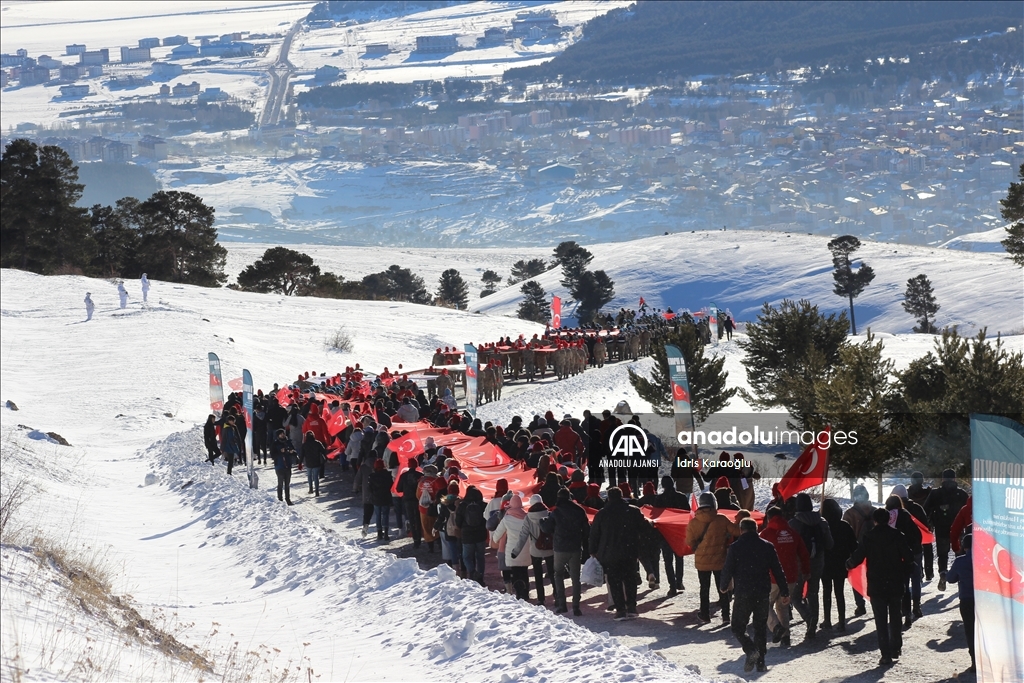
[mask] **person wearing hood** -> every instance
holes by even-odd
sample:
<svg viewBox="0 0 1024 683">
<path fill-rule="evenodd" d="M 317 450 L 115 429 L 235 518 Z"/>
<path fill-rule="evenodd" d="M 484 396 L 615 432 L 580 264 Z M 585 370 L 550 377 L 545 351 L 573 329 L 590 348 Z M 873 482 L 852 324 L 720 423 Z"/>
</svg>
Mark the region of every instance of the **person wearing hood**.
<svg viewBox="0 0 1024 683">
<path fill-rule="evenodd" d="M 909 499 L 916 503 L 923 510 L 929 496 L 933 489 L 929 486 L 925 485 L 923 472 L 916 471 L 911 474 L 911 484 L 907 490 Z M 934 553 L 933 544 L 930 542 L 922 545 L 923 555 L 923 567 L 926 581 L 932 581 L 934 576 Z M 931 529 L 931 522 L 927 518 L 924 523 Z M 915 514 L 912 509 L 911 513 Z"/>
<path fill-rule="evenodd" d="M 849 523 L 843 520 L 841 507 L 837 501 L 827 497 L 821 505 L 822 516 L 828 524 L 833 540 L 833 547 L 825 552 L 825 564 L 822 579 L 824 616 L 821 627 L 828 630 L 832 627 L 831 614 L 832 595 L 834 591 L 838 616 L 837 631 L 846 632 L 846 616 L 845 585 L 848 574 L 845 564 L 858 545 L 857 537 Z"/>
<path fill-rule="evenodd" d="M 236 421 L 233 415 L 228 415 L 225 419 L 221 427 L 220 438 L 220 449 L 226 462 L 228 475 L 232 474 L 232 470 L 236 460 L 241 457 L 241 438 L 236 426 Z"/>
<path fill-rule="evenodd" d="M 509 538 L 518 539 L 523 528 L 527 514 L 520 497 L 517 493 L 511 491 L 511 497 L 504 515 L 498 524 L 492 536 L 492 541 L 499 544 L 498 551 L 503 554 L 505 567 L 507 567 L 506 582 L 511 584 L 517 598 L 525 601 L 529 601 L 529 578 L 528 569 L 531 563 L 531 557 L 526 553 L 519 553 L 513 556 Z"/>
<path fill-rule="evenodd" d="M 91 321 L 95 308 L 95 304 L 91 298 L 91 293 L 87 292 L 84 301 L 86 309 L 87 316 L 86 321 Z"/>
<path fill-rule="evenodd" d="M 950 534 L 952 525 L 961 508 L 966 504 L 968 496 L 965 490 L 957 486 L 954 469 L 945 469 L 942 475 L 942 481 L 939 487 L 931 492 L 924 506 L 934 528 L 937 562 L 939 576 L 938 591 L 944 591 L 946 587 L 946 581 L 945 577 L 949 553 L 951 546 Z"/>
<path fill-rule="evenodd" d="M 786 596 L 796 596 L 800 591 L 801 581 L 807 577 L 811 570 L 811 561 L 805 544 L 799 532 L 791 528 L 780 508 L 772 507 L 767 510 L 767 527 L 760 533 L 760 537 L 773 545 L 787 580 L 787 586 L 781 586 L 773 581 L 769 598 L 769 612 L 767 616 L 767 628 L 772 631 L 774 643 L 781 643 L 781 647 L 790 647 L 790 612 L 787 606 L 790 601 L 782 599 Z M 812 626 L 805 619 L 809 631 Z"/>
<path fill-rule="evenodd" d="M 312 431 L 308 431 L 303 442 L 302 459 L 306 469 L 309 488 L 309 493 L 316 497 L 320 495 L 319 486 L 322 470 L 326 462 L 326 448 L 315 436 Z"/>
<path fill-rule="evenodd" d="M 864 485 L 859 484 L 852 490 L 853 505 L 844 512 L 842 519 L 849 523 L 855 534 L 859 543 L 866 532 L 872 528 L 872 516 L 875 508 L 870 499 L 869 493 Z M 862 616 L 866 614 L 865 598 L 855 591 L 853 592 L 856 608 L 853 616 Z"/>
<path fill-rule="evenodd" d="M 741 534 L 739 526 L 717 512 L 717 501 L 713 493 L 703 492 L 698 499 L 698 509 L 686 528 L 686 543 L 694 552 L 694 563 L 697 570 L 700 584 L 700 596 L 699 619 L 705 623 L 710 623 L 710 584 L 713 576 L 719 592 L 719 602 L 723 623 L 730 623 L 730 604 L 731 596 L 726 592 L 720 592 L 728 585 L 722 583 L 721 571 L 724 565 L 729 543 Z"/>
<path fill-rule="evenodd" d="M 204 426 L 204 443 L 207 450 L 207 459 L 212 466 L 217 457 L 221 454 L 218 444 L 218 438 L 215 419 L 215 415 L 210 414 L 207 421 Z"/>
<path fill-rule="evenodd" d="M 441 399 L 444 405 L 451 411 L 457 411 L 457 403 L 453 395 L 451 390 L 446 388 L 444 391 Z"/>
<path fill-rule="evenodd" d="M 118 294 L 120 302 L 120 308 L 125 309 L 127 305 L 127 301 L 129 297 L 129 295 L 124 286 L 124 282 L 119 282 L 117 286 Z"/>
<path fill-rule="evenodd" d="M 557 493 L 562 487 L 559 477 L 555 472 L 549 471 L 546 475 L 545 480 L 539 492 L 545 506 L 552 507 L 557 503 Z"/>
<path fill-rule="evenodd" d="M 293 460 L 296 456 L 296 452 L 286 434 L 284 428 L 276 431 L 276 437 L 271 445 L 270 456 L 274 464 L 274 468 L 277 481 L 277 496 L 279 501 L 283 501 L 292 506 L 290 498 L 290 483 Z"/>
<path fill-rule="evenodd" d="M 931 551 L 931 543 L 923 544 L 923 533 L 919 534 L 922 540 L 917 546 L 912 545 L 915 561 L 915 568 L 911 578 L 912 583 L 911 590 L 917 597 L 915 603 L 916 607 L 913 612 L 913 619 L 920 619 L 923 615 L 919 607 L 920 603 L 921 587 L 924 579 L 925 559 L 925 546 Z M 929 528 L 929 523 L 927 514 L 922 506 L 911 498 L 905 485 L 899 484 L 892 489 L 891 496 L 896 496 L 900 498 L 904 509 L 915 520 L 920 523 L 917 530 L 920 531 L 920 527 Z M 954 543 L 954 552 L 959 551 Z"/>
<path fill-rule="evenodd" d="M 542 519 L 540 523 L 542 531 L 551 534 L 553 541 L 555 574 L 554 583 L 556 613 L 567 613 L 568 609 L 564 583 L 567 571 L 571 580 L 573 589 L 573 616 L 580 616 L 581 585 L 580 576 L 582 557 L 586 555 L 589 538 L 590 524 L 586 513 L 580 505 L 573 500 L 568 489 L 559 489 L 556 498 L 556 505 L 547 518 Z"/>
<path fill-rule="evenodd" d="M 353 493 L 362 493 L 361 498 L 363 506 L 363 514 L 362 533 L 364 537 L 369 533 L 369 525 L 373 518 L 375 509 L 373 495 L 371 491 L 371 475 L 373 474 L 375 461 L 371 453 L 369 458 L 361 459 L 353 481 Z"/>
<path fill-rule="evenodd" d="M 466 491 L 465 497 L 456 510 L 456 524 L 461 532 L 461 538 L 463 558 L 468 578 L 484 585 L 485 557 L 485 551 L 488 533 L 486 527 L 485 505 L 481 491 L 471 484 Z"/>
<path fill-rule="evenodd" d="M 585 480 L 585 475 L 582 469 L 578 469 L 572 472 L 568 486 L 569 491 L 573 500 L 582 506 L 587 496 L 587 484 Z"/>
<path fill-rule="evenodd" d="M 824 571 L 825 553 L 833 547 L 834 543 L 828 524 L 813 508 L 813 503 L 809 494 L 802 492 L 796 495 L 796 512 L 789 525 L 803 540 L 810 559 L 810 569 L 806 576 L 808 581 L 806 597 L 801 589 L 794 596 L 793 605 L 804 619 L 807 625 L 804 642 L 815 639 L 820 610 L 819 593 L 821 577 Z"/>
<path fill-rule="evenodd" d="M 362 429 L 355 429 L 351 434 L 345 450 L 345 457 L 350 463 L 353 469 L 358 468 L 361 458 L 361 446 L 364 435 Z"/>
<path fill-rule="evenodd" d="M 881 657 L 879 661 L 879 666 L 891 666 L 894 659 L 900 658 L 902 646 L 902 631 L 901 604 L 905 581 L 913 562 L 913 557 L 905 536 L 890 525 L 890 512 L 880 508 L 872 512 L 873 527 L 864 533 L 858 547 L 847 562 L 847 569 L 852 569 L 867 560 L 867 590 L 872 607 Z"/>
<path fill-rule="evenodd" d="M 613 487 L 608 489 L 608 502 L 595 516 L 589 535 L 589 551 L 601 564 L 605 571 L 608 587 L 616 610 L 615 621 L 637 618 L 636 592 L 637 588 L 636 577 L 637 563 L 639 556 L 639 541 L 644 532 L 642 525 L 650 525 L 637 507 L 629 505 L 623 500 L 621 488 Z"/>
<path fill-rule="evenodd" d="M 410 397 L 402 398 L 402 403 L 397 412 L 397 416 L 400 421 L 408 423 L 416 423 L 419 419 L 419 411 L 412 403 Z"/>
<path fill-rule="evenodd" d="M 587 493 L 582 505 L 585 507 L 597 510 L 602 509 L 605 503 L 604 499 L 600 496 L 600 485 L 597 483 L 591 483 L 587 485 Z"/>
<path fill-rule="evenodd" d="M 921 593 L 921 575 L 919 562 L 922 555 L 922 550 L 921 546 L 922 534 L 909 512 L 904 509 L 902 499 L 897 495 L 891 495 L 886 501 L 885 508 L 890 514 L 889 525 L 902 533 L 907 541 L 914 561 L 909 568 L 905 580 L 905 587 L 902 608 L 902 612 L 905 619 L 904 629 L 910 629 L 915 614 L 922 614 L 920 607 Z"/>
<path fill-rule="evenodd" d="M 676 457 L 673 459 L 670 471 L 670 476 L 674 481 L 676 491 L 685 496 L 689 496 L 693 491 L 694 484 L 696 483 L 698 492 L 703 490 L 705 483 L 700 469 L 693 467 L 682 467 L 681 463 L 692 458 L 692 453 L 685 447 L 681 447 L 677 449 Z"/>
<path fill-rule="evenodd" d="M 143 273 L 140 279 L 142 295 L 143 295 L 143 301 L 145 304 L 148 300 L 148 293 L 150 289 L 150 282 L 148 278 L 146 273 Z"/>
<path fill-rule="evenodd" d="M 402 492 L 401 503 L 404 507 L 407 525 L 410 534 L 413 539 L 413 546 L 415 550 L 421 546 L 422 531 L 417 494 L 417 486 L 419 481 L 424 475 L 418 468 L 418 460 L 414 457 L 407 460 L 408 468 L 400 475 L 398 483 L 398 490 Z"/>
<path fill-rule="evenodd" d="M 662 538 L 661 547 L 666 576 L 669 586 L 667 597 L 674 597 L 680 591 L 685 590 L 683 582 L 684 559 L 682 555 L 676 555 L 668 541 Z M 671 475 L 662 476 L 662 493 L 657 496 L 653 506 L 683 511 L 689 511 L 690 507 L 688 497 L 676 490 L 674 481 Z"/>
<path fill-rule="evenodd" d="M 418 503 L 418 509 L 423 538 L 428 543 L 428 552 L 433 552 L 437 535 L 434 527 L 437 517 L 433 513 L 433 507 L 437 494 L 446 488 L 446 482 L 438 476 L 438 468 L 433 465 L 428 465 L 423 468 L 423 475 L 416 484 L 415 497 Z"/>
<path fill-rule="evenodd" d="M 534 574 L 537 599 L 537 604 L 543 606 L 546 600 L 544 584 L 546 579 L 553 584 L 554 576 L 554 553 L 551 535 L 542 531 L 540 522 L 550 514 L 540 494 L 533 494 L 530 499 L 526 517 L 523 523 L 517 540 L 510 554 L 514 560 L 521 552 L 530 556 Z"/>
</svg>

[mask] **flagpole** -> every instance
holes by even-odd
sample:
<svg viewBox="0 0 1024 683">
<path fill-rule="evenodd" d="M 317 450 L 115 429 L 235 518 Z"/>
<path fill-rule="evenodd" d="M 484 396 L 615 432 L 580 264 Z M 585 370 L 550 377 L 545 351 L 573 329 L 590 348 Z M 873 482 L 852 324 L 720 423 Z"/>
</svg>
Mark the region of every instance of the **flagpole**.
<svg viewBox="0 0 1024 683">
<path fill-rule="evenodd" d="M 825 499 L 825 489 L 829 472 L 830 462 L 831 438 L 831 427 L 829 424 L 829 448 L 826 454 L 826 462 L 824 475 L 822 484 L 821 499 L 819 506 L 819 510 Z"/>
</svg>

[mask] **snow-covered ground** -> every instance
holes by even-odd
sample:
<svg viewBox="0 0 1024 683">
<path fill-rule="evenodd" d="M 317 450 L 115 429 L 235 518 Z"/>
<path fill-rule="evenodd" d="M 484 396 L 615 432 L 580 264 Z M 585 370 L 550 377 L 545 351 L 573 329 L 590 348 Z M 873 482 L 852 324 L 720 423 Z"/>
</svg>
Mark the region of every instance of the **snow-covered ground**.
<svg viewBox="0 0 1024 683">
<path fill-rule="evenodd" d="M 695 624 L 696 576 L 688 562 L 686 592 L 674 600 L 643 590 L 640 621 L 612 623 L 595 588 L 587 591 L 585 617 L 572 621 L 457 579 L 444 567 L 421 571 L 414 560 L 376 551 L 358 537 L 358 507 L 343 503 L 345 481 L 337 481 L 320 500 L 304 497 L 305 481 L 295 480 L 296 507 L 277 504 L 265 469 L 257 492 L 203 462 L 200 424 L 207 412 L 206 351 L 219 352 L 229 379 L 249 367 L 261 388 L 306 369 L 332 371 L 357 361 L 367 368 L 424 365 L 434 347 L 541 329 L 524 321 L 401 304 L 301 299 L 154 283 L 150 303 L 117 310 L 110 282 L 70 276 L 44 277 L 4 269 L 0 275 L 3 292 L 0 401 L 13 401 L 19 409 L 2 408 L 4 486 L 25 479 L 31 494 L 13 524 L 22 530 L 18 545 L 3 545 L 3 667 L 19 666 L 30 680 L 155 680 L 233 677 L 241 670 L 255 679 L 312 680 L 697 680 L 696 669 L 712 679 L 735 681 L 742 667 L 735 641 L 721 628 Z M 854 620 L 846 636 L 829 636 L 817 650 L 771 651 L 767 680 L 935 681 L 966 667 L 953 595 L 926 587 L 925 618 L 909 632 L 900 666 L 884 675 L 874 668 L 874 636 L 869 620 Z M 636 411 L 645 407 L 629 387 L 623 363 L 567 380 L 531 386 L 480 410 L 493 419 L 548 408 L 576 413 L 628 400 Z M 76 608 L 83 587 L 52 561 L 41 561 L 26 548 L 36 534 L 71 556 L 91 557 L 124 606 L 85 614 Z M 925 335 L 884 336 L 887 352 L 900 366 L 929 349 Z M 351 332 L 356 346 L 350 354 L 327 352 L 322 338 L 341 323 Z M 746 385 L 735 341 L 712 349 L 726 356 L 731 385 Z M 96 318 L 85 324 L 81 299 L 87 289 L 98 302 Z M 216 676 L 194 670 L 188 662 L 210 662 Z M 61 446 L 43 434 L 55 431 L 73 445 Z M 130 636 L 124 624 L 151 625 Z M 1024 336 L 1007 340 L 1020 349 Z"/>
<path fill-rule="evenodd" d="M 1007 238 L 1006 226 L 989 230 L 957 236 L 941 245 L 942 248 L 966 251 L 1001 253 L 1006 253 L 1001 242 Z"/>
<path fill-rule="evenodd" d="M 578 36 L 577 28 L 587 20 L 630 3 L 619 0 L 603 1 L 577 1 L 570 2 L 515 3 L 478 2 L 330 28 L 311 29 L 298 37 L 290 60 L 298 69 L 310 71 L 325 64 L 337 66 L 345 72 L 348 82 L 408 82 L 452 78 L 500 76 L 506 69 L 537 64 L 552 58 L 563 50 Z M 526 12 L 553 12 L 561 26 L 570 30 L 560 38 L 520 39 L 505 44 L 476 48 L 476 40 L 489 28 L 511 29 L 516 14 Z M 415 52 L 417 35 L 458 35 L 459 51 L 448 54 L 433 55 Z M 368 44 L 388 44 L 389 54 L 365 54 Z"/>
<path fill-rule="evenodd" d="M 776 304 L 783 299 L 808 298 L 826 313 L 846 310 L 846 301 L 834 294 L 829 238 L 802 234 L 752 231 L 700 231 L 676 233 L 625 242 L 586 245 L 595 256 L 590 269 L 604 269 L 615 282 L 616 297 L 608 308 L 635 308 L 642 296 L 651 307 L 697 310 L 712 303 L 731 310 L 738 321 L 754 321 L 764 301 Z M 907 279 L 923 272 L 931 279 L 940 308 L 935 323 L 940 327 L 957 325 L 962 333 L 971 335 L 986 327 L 990 336 L 1024 333 L 1024 275 L 1004 254 L 970 253 L 927 247 L 865 242 L 857 255 L 873 268 L 877 277 L 854 303 L 858 329 L 890 334 L 910 333 L 917 321 L 901 307 Z M 297 244 L 289 246 L 311 255 L 319 266 L 353 280 L 396 264 L 410 268 L 425 279 L 428 290 L 435 291 L 441 271 L 453 267 L 460 271 L 471 291 L 470 310 L 513 317 L 522 296 L 518 286 L 504 288 L 483 299 L 478 298 L 483 270 L 490 268 L 506 279 L 515 260 L 541 258 L 551 261 L 552 250 L 545 248 L 460 249 L 454 244 L 448 249 L 371 248 Z M 226 271 L 232 278 L 261 255 L 270 244 L 224 243 L 229 252 Z M 536 277 L 549 294 L 559 294 L 568 307 L 570 296 L 560 284 L 560 268 Z"/>
</svg>

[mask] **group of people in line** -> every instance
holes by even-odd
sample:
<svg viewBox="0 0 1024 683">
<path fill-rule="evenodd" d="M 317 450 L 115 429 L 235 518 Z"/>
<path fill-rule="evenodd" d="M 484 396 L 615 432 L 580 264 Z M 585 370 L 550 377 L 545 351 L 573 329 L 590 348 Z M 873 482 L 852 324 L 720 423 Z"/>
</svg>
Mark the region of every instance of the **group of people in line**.
<svg viewBox="0 0 1024 683">
<path fill-rule="evenodd" d="M 128 300 L 130 296 L 124 284 L 124 281 L 117 281 L 117 289 L 120 309 L 126 309 Z M 95 303 L 91 296 L 91 292 L 87 292 L 85 296 L 84 302 L 86 309 L 87 321 L 91 320 L 95 311 Z M 140 279 L 142 298 L 143 303 L 148 302 L 148 293 L 151 286 L 146 273 L 143 273 Z"/>
<path fill-rule="evenodd" d="M 938 572 L 938 590 L 957 582 L 968 643 L 972 643 L 973 597 L 970 563 L 970 499 L 948 469 L 935 489 L 916 471 L 907 486 L 896 485 L 882 507 L 874 506 L 864 485 L 853 489 L 853 505 L 844 511 L 837 500 L 825 498 L 817 510 L 807 492 L 783 499 L 776 488 L 760 523 L 754 517 L 754 481 L 760 477 L 751 467 L 733 467 L 730 453 L 721 454 L 718 465 L 702 470 L 677 467 L 689 454 L 678 452 L 665 473 L 598 466 L 610 433 L 622 420 L 609 411 L 556 418 L 550 411 L 527 422 L 517 416 L 506 426 L 482 421 L 451 407 L 451 395 L 430 397 L 405 377 L 388 385 L 376 379 L 362 395 L 373 409 L 333 436 L 327 431 L 322 402 L 312 393 L 298 393 L 288 407 L 278 403 L 279 389 L 255 396 L 252 449 L 256 462 L 273 462 L 279 499 L 290 505 L 290 480 L 293 469 L 305 470 L 310 494 L 318 497 L 328 453 L 335 453 L 341 472 L 354 471 L 352 489 L 363 506 L 362 529 L 365 536 L 374 520 L 379 542 L 390 543 L 393 530 L 412 539 L 413 548 L 436 552 L 464 578 L 483 584 L 488 549 L 493 549 L 506 593 L 544 605 L 551 590 L 556 611 L 581 616 L 581 567 L 595 557 L 603 571 L 609 610 L 617 621 L 637 618 L 637 589 L 646 576 L 649 589 L 660 589 L 663 563 L 669 599 L 683 590 L 683 559 L 641 512 L 642 505 L 690 512 L 692 493 L 697 503 L 686 529 L 686 543 L 693 552 L 699 587 L 698 622 L 711 623 L 713 603 L 744 649 L 744 670 L 766 670 L 767 641 L 789 648 L 793 609 L 804 622 L 803 643 L 814 644 L 821 630 L 846 631 L 848 620 L 845 585 L 850 570 L 867 560 L 867 589 L 876 627 L 881 666 L 889 666 L 902 655 L 902 632 L 922 617 L 921 586 Z M 424 452 L 403 461 L 387 445 L 405 434 L 397 425 L 418 420 L 484 439 L 534 471 L 537 493 L 522 497 L 500 479 L 490 500 L 468 480 L 450 449 L 425 438 Z M 219 420 L 211 415 L 205 430 L 208 459 L 224 457 L 228 467 L 245 456 L 245 424 L 237 394 L 232 394 Z M 854 591 L 854 618 L 867 614 L 865 599 Z M 669 456 L 655 436 L 648 446 L 665 462 Z M 935 547 L 922 541 L 921 525 L 935 534 Z M 356 390 L 350 382 L 337 388 L 340 400 Z M 948 566 L 950 549 L 962 556 Z"/>
</svg>

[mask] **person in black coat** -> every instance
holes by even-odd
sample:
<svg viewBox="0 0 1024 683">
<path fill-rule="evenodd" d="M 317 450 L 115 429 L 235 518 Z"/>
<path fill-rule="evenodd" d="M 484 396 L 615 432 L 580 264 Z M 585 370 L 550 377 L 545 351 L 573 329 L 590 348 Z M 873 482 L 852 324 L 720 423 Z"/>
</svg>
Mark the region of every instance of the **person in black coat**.
<svg viewBox="0 0 1024 683">
<path fill-rule="evenodd" d="M 675 554 L 670 544 L 662 537 L 661 542 L 662 557 L 665 567 L 666 578 L 669 586 L 667 597 L 674 597 L 680 591 L 685 589 L 683 582 L 683 573 L 684 567 L 683 556 Z M 690 509 L 688 496 L 676 490 L 672 475 L 664 475 L 661 480 L 663 491 L 655 499 L 655 507 L 665 508 L 686 511 Z M 696 476 L 700 476 L 698 471 Z"/>
<path fill-rule="evenodd" d="M 402 503 L 405 509 L 407 523 L 413 539 L 413 547 L 419 549 L 422 539 L 422 532 L 419 508 L 419 502 L 416 494 L 417 484 L 424 474 L 418 469 L 419 463 L 417 458 L 409 458 L 407 462 L 409 468 L 399 476 L 398 488 L 402 493 Z"/>
<path fill-rule="evenodd" d="M 386 469 L 384 461 L 378 458 L 374 461 L 373 471 L 369 476 L 369 488 L 371 496 L 371 501 L 375 509 L 377 530 L 377 540 L 386 542 L 390 541 L 389 530 L 389 519 L 392 502 L 391 490 L 394 483 L 391 473 Z"/>
<path fill-rule="evenodd" d="M 941 485 L 930 493 L 924 505 L 925 510 L 934 528 L 939 578 L 938 591 L 944 591 L 946 587 L 945 577 L 950 547 L 950 531 L 952 524 L 960 510 L 967 502 L 968 494 L 956 484 L 955 473 L 952 469 L 948 469 L 943 472 Z"/>
<path fill-rule="evenodd" d="M 455 512 L 456 518 L 455 522 L 461 533 L 462 560 L 465 565 L 468 577 L 484 586 L 485 556 L 485 550 L 488 536 L 484 514 L 486 506 L 482 493 L 477 487 L 471 485 L 467 487 L 464 498 L 457 507 Z"/>
<path fill-rule="evenodd" d="M 867 589 L 874 615 L 879 647 L 881 654 L 879 666 L 889 666 L 901 656 L 902 642 L 901 602 L 906 579 L 913 565 L 913 557 L 905 536 L 898 530 L 889 526 L 890 512 L 880 508 L 873 511 L 872 516 L 874 527 L 865 533 L 858 546 L 845 565 L 850 570 L 867 560 Z"/>
<path fill-rule="evenodd" d="M 216 429 L 215 416 L 210 414 L 207 421 L 204 426 L 204 443 L 208 454 L 207 458 L 212 466 L 216 458 L 220 456 L 220 449 L 218 443 L 218 437 Z"/>
<path fill-rule="evenodd" d="M 292 505 L 290 498 L 290 488 L 291 470 L 296 456 L 296 452 L 284 429 L 279 429 L 276 433 L 275 439 L 270 445 L 270 456 L 274 464 L 275 474 L 277 478 L 277 495 L 279 501 L 285 501 L 288 505 Z"/>
<path fill-rule="evenodd" d="M 896 518 L 894 527 L 905 536 L 911 551 L 913 563 L 907 576 L 902 606 L 902 612 L 905 619 L 905 628 L 910 628 L 913 621 L 911 604 L 916 613 L 921 613 L 921 568 L 919 563 L 922 555 L 922 534 L 909 512 L 903 508 L 903 500 L 897 495 L 892 495 L 886 500 L 885 509 L 891 513 L 896 512 Z"/>
<path fill-rule="evenodd" d="M 822 515 L 829 527 L 833 542 L 832 548 L 825 551 L 825 563 L 821 580 L 823 589 L 823 621 L 821 625 L 823 629 L 832 629 L 831 612 L 832 595 L 834 590 L 838 615 L 837 630 L 845 633 L 846 623 L 845 584 L 848 574 L 846 562 L 857 547 L 858 541 L 851 525 L 842 519 L 842 509 L 836 500 L 829 498 L 822 503 L 821 509 Z"/>
<path fill-rule="evenodd" d="M 546 476 L 545 481 L 539 492 L 542 498 L 544 503 L 547 507 L 551 507 L 555 505 L 557 501 L 557 494 L 562 487 L 557 473 L 549 471 Z"/>
<path fill-rule="evenodd" d="M 582 590 L 580 576 L 582 557 L 586 554 L 589 540 L 590 526 L 589 520 L 583 508 L 574 501 L 568 489 L 563 488 L 558 491 L 555 505 L 548 516 L 540 521 L 541 530 L 552 535 L 555 569 L 553 586 L 555 594 L 556 613 L 566 613 L 568 610 L 564 583 L 567 571 L 572 584 L 573 590 L 573 616 L 581 616 L 580 603 Z"/>
<path fill-rule="evenodd" d="M 319 497 L 319 483 L 326 460 L 326 447 L 317 439 L 312 431 L 306 431 L 302 447 L 302 461 L 307 473 L 307 479 L 309 487 L 309 493 Z"/>
<path fill-rule="evenodd" d="M 615 620 L 637 618 L 636 593 L 636 573 L 639 554 L 639 540 L 642 534 L 644 524 L 649 524 L 637 507 L 629 505 L 622 499 L 622 490 L 612 486 L 608 491 L 608 501 L 596 515 L 590 530 L 589 551 L 601 564 L 604 569 L 616 611 Z"/>
<path fill-rule="evenodd" d="M 720 592 L 727 593 L 733 582 L 734 600 L 731 622 L 731 630 L 740 643 L 746 655 L 744 671 L 752 671 L 756 665 L 758 671 L 767 671 L 764 659 L 767 647 L 767 620 L 772 582 L 771 577 L 776 581 L 783 606 L 789 602 L 788 581 L 780 562 L 774 545 L 758 535 L 757 524 L 752 518 L 740 520 L 741 535 L 730 545 L 722 572 Z M 747 625 L 752 617 L 754 628 L 754 640 L 746 634 Z"/>
</svg>

